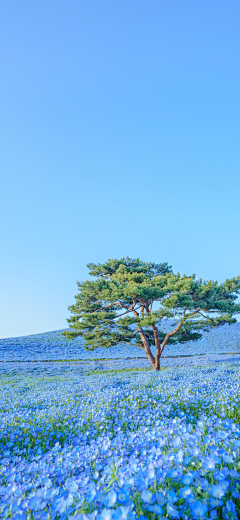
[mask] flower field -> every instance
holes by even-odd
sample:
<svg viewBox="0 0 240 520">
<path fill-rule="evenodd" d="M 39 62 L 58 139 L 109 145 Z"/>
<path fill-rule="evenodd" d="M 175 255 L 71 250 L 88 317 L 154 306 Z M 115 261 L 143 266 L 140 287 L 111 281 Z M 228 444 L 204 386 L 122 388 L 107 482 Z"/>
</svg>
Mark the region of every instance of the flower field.
<svg viewBox="0 0 240 520">
<path fill-rule="evenodd" d="M 230 356 L 231 352 L 240 352 L 239 343 L 233 347 L 229 337 L 223 341 L 227 355 L 216 348 L 216 355 L 198 356 L 162 362 L 163 370 L 155 374 L 143 359 L 123 359 L 94 362 L 98 351 L 91 352 L 89 357 L 78 356 L 84 362 L 30 362 L 33 353 L 28 354 L 28 362 L 17 363 L 3 357 L 0 366 L 1 375 L 0 420 L 0 518 L 27 519 L 124 520 L 145 519 L 200 519 L 211 518 L 240 519 L 240 371 L 239 356 Z M 236 323 L 235 338 L 236 343 L 240 328 Z M 111 359 L 110 350 L 105 358 Z M 218 331 L 219 344 L 221 339 Z"/>
<path fill-rule="evenodd" d="M 109 359 L 134 357 L 140 357 L 144 355 L 140 349 L 123 345 L 114 347 L 97 349 L 92 351 L 86 351 L 83 346 L 84 342 L 81 337 L 71 340 L 66 340 L 61 334 L 65 329 L 61 330 L 22 337 L 0 339 L 0 361 L 29 361 L 33 360 L 38 361 L 66 359 L 71 360 L 77 359 L 88 360 L 109 358 Z M 227 325 L 214 329 L 209 332 L 202 332 L 202 339 L 195 343 L 190 341 L 184 344 L 168 345 L 165 347 L 163 356 L 188 355 L 194 355 L 198 352 L 202 354 L 210 354 L 234 352 L 240 354 L 240 322 L 231 325 Z M 169 327 L 163 327 L 163 330 L 169 330 Z"/>
</svg>

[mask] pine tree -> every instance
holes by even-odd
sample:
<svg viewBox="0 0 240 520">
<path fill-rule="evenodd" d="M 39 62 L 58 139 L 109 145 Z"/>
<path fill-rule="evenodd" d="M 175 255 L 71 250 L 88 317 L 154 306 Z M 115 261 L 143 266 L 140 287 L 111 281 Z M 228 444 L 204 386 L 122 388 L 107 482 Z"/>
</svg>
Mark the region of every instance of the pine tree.
<svg viewBox="0 0 240 520">
<path fill-rule="evenodd" d="M 126 257 L 119 260 L 112 259 L 103 264 L 88 264 L 89 274 L 95 278 L 91 281 L 77 282 L 79 292 L 75 297 L 76 303 L 68 307 L 72 314 L 68 321 L 70 329 L 62 333 L 66 338 L 71 339 L 82 336 L 87 350 L 93 350 L 100 347 L 110 347 L 116 345 L 125 344 L 143 349 L 153 369 L 160 370 L 160 359 L 166 344 L 184 343 L 190 340 L 199 340 L 202 336 L 200 331 L 237 322 L 235 315 L 240 312 L 240 305 L 235 303 L 240 291 L 240 277 L 228 279 L 222 284 L 212 281 L 196 280 L 195 275 L 190 276 L 175 274 L 167 263 L 156 264 Z M 163 329 L 173 320 L 174 324 L 166 334 Z M 155 357 L 151 350 L 152 345 L 156 347 Z"/>
</svg>

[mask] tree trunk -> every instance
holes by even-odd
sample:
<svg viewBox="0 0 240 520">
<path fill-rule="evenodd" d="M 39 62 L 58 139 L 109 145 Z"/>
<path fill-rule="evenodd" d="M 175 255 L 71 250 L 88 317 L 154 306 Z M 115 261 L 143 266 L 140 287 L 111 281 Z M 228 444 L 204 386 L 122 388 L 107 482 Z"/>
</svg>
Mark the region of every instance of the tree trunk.
<svg viewBox="0 0 240 520">
<path fill-rule="evenodd" d="M 141 327 L 138 327 L 138 331 L 142 341 L 146 355 L 151 364 L 153 369 L 155 369 L 155 360 L 153 355 L 150 349 L 148 341 L 144 332 Z"/>
<path fill-rule="evenodd" d="M 154 335 L 156 350 L 155 359 L 152 354 L 147 338 L 142 328 L 138 325 L 138 331 L 142 340 L 144 347 L 145 352 L 151 364 L 153 369 L 160 372 L 160 359 L 165 346 L 167 343 L 170 337 L 177 333 L 184 322 L 188 318 L 183 318 L 179 323 L 175 329 L 171 332 L 167 333 L 161 345 L 160 345 L 158 329 L 157 329 L 156 325 L 151 325 L 154 333 Z M 145 308 L 148 315 L 150 313 L 149 308 L 147 303 L 145 301 Z M 191 316 L 197 313 L 201 309 L 198 309 L 192 313 L 191 312 Z M 138 313 L 133 310 L 133 312 L 138 318 Z"/>
<path fill-rule="evenodd" d="M 156 346 L 155 363 L 155 367 L 154 365 L 155 370 L 159 371 L 160 369 L 160 363 L 161 349 L 159 339 L 159 335 L 158 330 L 156 326 L 157 325 L 152 325 L 153 330 L 154 334 L 155 346 Z"/>
<path fill-rule="evenodd" d="M 146 355 L 151 364 L 153 369 L 155 369 L 155 361 L 154 356 L 153 356 L 146 336 L 141 326 L 139 325 L 137 325 L 138 331 L 142 341 Z M 139 316 L 133 306 L 132 311 L 136 317 L 140 317 Z M 135 305 L 135 301 L 134 300 L 133 305 Z"/>
<path fill-rule="evenodd" d="M 160 358 L 161 356 L 160 351 L 157 351 L 155 357 L 155 370 L 160 371 Z"/>
</svg>

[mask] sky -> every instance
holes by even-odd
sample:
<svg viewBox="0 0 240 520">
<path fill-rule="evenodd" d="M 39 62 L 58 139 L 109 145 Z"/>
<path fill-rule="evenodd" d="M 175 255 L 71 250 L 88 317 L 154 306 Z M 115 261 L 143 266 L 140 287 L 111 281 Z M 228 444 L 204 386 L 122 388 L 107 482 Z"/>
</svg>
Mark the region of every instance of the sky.
<svg viewBox="0 0 240 520">
<path fill-rule="evenodd" d="M 0 148 L 1 195 L 0 214 L 1 273 L 0 288 L 0 338 L 15 337 L 66 328 L 70 314 L 67 307 L 75 302 L 76 281 L 88 279 L 87 263 L 102 263 L 112 258 L 130 257 L 158 263 L 168 262 L 174 271 L 220 282 L 240 274 L 240 204 L 240 33 L 239 29 L 240 1 L 144 0 L 42 0 L 17 2 L 10 0 L 0 4 Z"/>
</svg>

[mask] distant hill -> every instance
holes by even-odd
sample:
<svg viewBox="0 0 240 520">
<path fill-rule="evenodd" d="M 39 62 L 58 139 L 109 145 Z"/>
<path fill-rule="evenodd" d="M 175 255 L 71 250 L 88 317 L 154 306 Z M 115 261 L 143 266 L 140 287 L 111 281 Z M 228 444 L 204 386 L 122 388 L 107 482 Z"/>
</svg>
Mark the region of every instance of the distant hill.
<svg viewBox="0 0 240 520">
<path fill-rule="evenodd" d="M 39 361 L 63 359 L 94 359 L 113 358 L 144 357 L 144 352 L 138 348 L 125 345 L 120 345 L 109 349 L 101 348 L 91 351 L 84 350 L 84 341 L 79 337 L 73 340 L 66 340 L 61 334 L 65 329 L 55 331 L 34 335 L 12 338 L 0 339 L 0 361 L 21 361 L 34 360 Z M 201 340 L 195 342 L 189 341 L 183 345 L 179 344 L 172 346 L 166 346 L 163 356 L 172 356 L 202 354 L 225 353 L 240 353 L 240 321 L 230 326 L 226 325 L 212 330 L 208 333 L 204 332 Z"/>
</svg>

